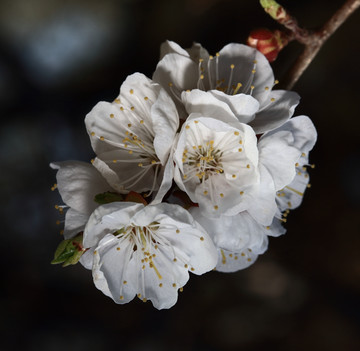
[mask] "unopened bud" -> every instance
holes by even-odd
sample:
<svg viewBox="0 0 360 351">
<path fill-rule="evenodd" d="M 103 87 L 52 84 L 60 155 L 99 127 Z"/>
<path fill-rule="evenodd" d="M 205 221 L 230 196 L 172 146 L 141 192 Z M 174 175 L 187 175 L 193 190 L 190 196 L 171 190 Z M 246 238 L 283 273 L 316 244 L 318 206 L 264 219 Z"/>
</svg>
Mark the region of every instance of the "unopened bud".
<svg viewBox="0 0 360 351">
<path fill-rule="evenodd" d="M 279 4 L 276 1 L 272 0 L 260 0 L 260 3 L 264 9 L 272 18 L 276 20 L 280 23 L 282 23 L 286 22 L 289 18 L 289 16 L 285 9 Z"/>
<path fill-rule="evenodd" d="M 267 58 L 269 62 L 273 62 L 276 58 L 281 49 L 289 42 L 285 34 L 279 30 L 271 31 L 265 28 L 259 28 L 261 29 L 256 29 L 251 32 L 247 40 L 247 44 L 252 47 L 255 48 L 263 54 Z"/>
</svg>

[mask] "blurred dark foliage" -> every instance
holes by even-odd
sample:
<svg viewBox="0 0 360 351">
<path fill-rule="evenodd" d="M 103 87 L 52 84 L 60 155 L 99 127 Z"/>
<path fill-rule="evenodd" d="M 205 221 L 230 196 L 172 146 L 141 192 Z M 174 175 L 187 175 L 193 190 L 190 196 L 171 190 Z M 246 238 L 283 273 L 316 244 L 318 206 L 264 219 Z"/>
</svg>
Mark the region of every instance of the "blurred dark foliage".
<svg viewBox="0 0 360 351">
<path fill-rule="evenodd" d="M 176 306 L 169 310 L 159 311 L 137 300 L 125 306 L 116 305 L 93 286 L 90 272 L 79 266 L 63 268 L 50 265 L 54 251 L 61 239 L 56 221 L 59 216 L 53 205 L 61 202 L 58 193 L 50 190 L 55 181 L 55 172 L 48 167 L 49 162 L 73 159 L 88 161 L 93 155 L 83 122 L 85 116 L 99 100 L 109 101 L 117 96 L 120 85 L 127 75 L 137 71 L 151 76 L 156 66 L 161 42 L 170 38 L 186 48 L 197 40 L 213 54 L 229 42 L 244 42 L 250 30 L 259 27 L 278 28 L 255 0 L 158 0 L 88 1 L 2 0 L 0 4 L 0 108 L 2 125 L 0 131 L 0 177 L 2 209 L 1 264 L 4 279 L 1 291 L 1 349 L 34 351 L 131 350 L 137 351 L 166 350 L 226 351 L 231 350 L 360 350 L 359 334 L 360 316 L 360 217 L 359 60 L 360 51 L 359 30 L 360 12 L 355 13 L 326 44 L 294 89 L 303 97 L 295 115 L 306 114 L 312 118 L 318 130 L 319 140 L 310 158 L 317 166 L 311 173 L 312 188 L 307 192 L 302 206 L 290 215 L 285 236 L 271 240 L 269 250 L 249 269 L 233 274 L 210 273 L 200 277 L 192 276 Z M 315 28 L 325 22 L 343 1 L 281 1 L 304 27 Z M 301 45 L 292 42 L 279 56 L 273 67 L 279 81 L 301 50 Z"/>
</svg>

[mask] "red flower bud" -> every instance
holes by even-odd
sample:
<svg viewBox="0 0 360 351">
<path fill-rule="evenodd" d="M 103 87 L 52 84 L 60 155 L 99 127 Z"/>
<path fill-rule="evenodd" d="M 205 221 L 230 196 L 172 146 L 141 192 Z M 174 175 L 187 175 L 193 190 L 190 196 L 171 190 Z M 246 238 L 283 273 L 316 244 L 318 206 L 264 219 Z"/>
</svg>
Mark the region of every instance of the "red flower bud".
<svg viewBox="0 0 360 351">
<path fill-rule="evenodd" d="M 252 31 L 249 36 L 247 40 L 247 45 L 257 49 L 267 58 L 269 62 L 273 62 L 276 58 L 281 49 L 286 45 L 288 41 L 285 34 L 279 30 L 271 31 L 265 28 L 260 28 Z"/>
</svg>

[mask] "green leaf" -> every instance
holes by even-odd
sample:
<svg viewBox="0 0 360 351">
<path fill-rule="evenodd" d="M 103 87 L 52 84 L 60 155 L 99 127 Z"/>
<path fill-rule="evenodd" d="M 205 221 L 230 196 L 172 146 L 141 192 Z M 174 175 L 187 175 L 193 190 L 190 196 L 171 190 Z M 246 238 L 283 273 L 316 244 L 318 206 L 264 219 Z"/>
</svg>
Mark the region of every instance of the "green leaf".
<svg viewBox="0 0 360 351">
<path fill-rule="evenodd" d="M 76 264 L 86 250 L 82 245 L 83 237 L 83 233 L 79 233 L 78 235 L 73 238 L 64 240 L 59 244 L 54 254 L 54 258 L 51 262 L 51 264 L 58 264 L 63 263 L 63 267 Z"/>
<path fill-rule="evenodd" d="M 95 196 L 94 201 L 101 205 L 113 202 L 123 201 L 124 199 L 124 198 L 121 194 L 110 192 L 103 192 L 105 193 L 98 194 Z"/>
</svg>

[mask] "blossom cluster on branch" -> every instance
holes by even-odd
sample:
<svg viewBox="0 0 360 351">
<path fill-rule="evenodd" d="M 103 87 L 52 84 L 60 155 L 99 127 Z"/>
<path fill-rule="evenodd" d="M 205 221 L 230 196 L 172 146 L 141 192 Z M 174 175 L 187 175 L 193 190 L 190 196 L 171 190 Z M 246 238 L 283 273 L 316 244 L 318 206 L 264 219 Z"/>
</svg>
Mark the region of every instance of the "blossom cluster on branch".
<svg viewBox="0 0 360 351">
<path fill-rule="evenodd" d="M 176 303 L 178 294 L 189 279 L 189 272 L 200 275 L 209 271 L 232 272 L 249 267 L 268 248 L 268 236 L 276 237 L 285 233 L 283 225 L 289 212 L 301 204 L 304 191 L 309 185 L 309 152 L 314 146 L 317 134 L 312 122 L 307 116 L 292 117 L 300 98 L 295 92 L 273 89 L 277 83 L 268 60 L 256 49 L 240 44 L 228 44 L 213 57 L 197 42 L 187 51 L 174 42 L 168 41 L 161 45 L 160 60 L 151 79 L 140 73 L 129 75 L 121 86 L 119 96 L 112 102 L 99 102 L 85 118 L 85 124 L 96 157 L 90 163 L 70 161 L 52 163 L 51 167 L 57 170 L 57 187 L 65 205 L 58 207 L 65 216 L 64 239 L 56 251 L 53 263 L 73 264 L 79 261 L 87 268 L 92 270 L 95 286 L 117 303 L 127 303 L 136 296 L 145 301 L 150 300 L 157 309 L 169 308 Z"/>
</svg>

